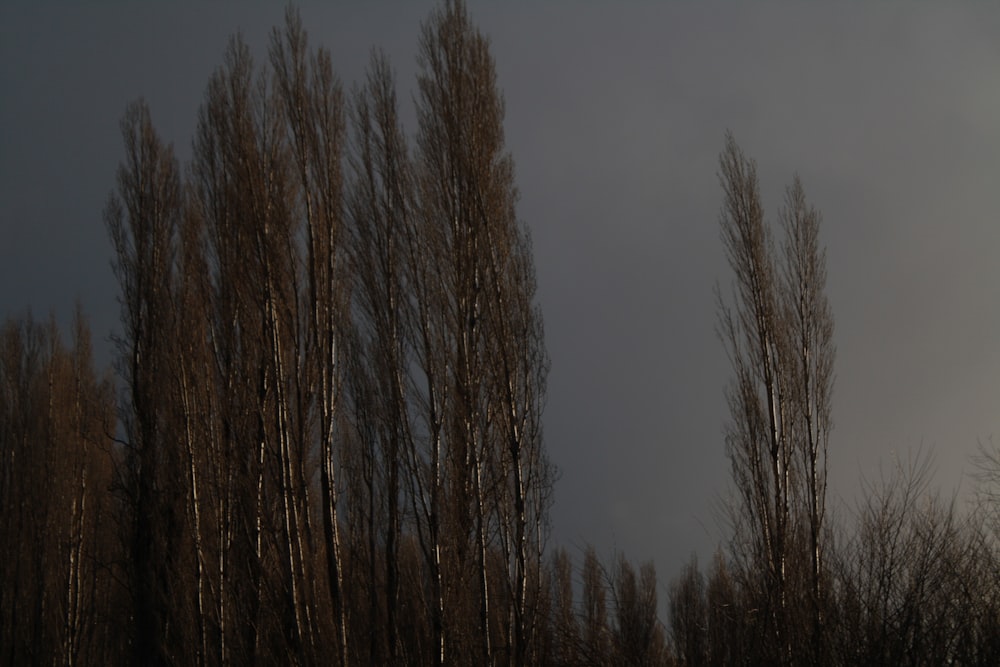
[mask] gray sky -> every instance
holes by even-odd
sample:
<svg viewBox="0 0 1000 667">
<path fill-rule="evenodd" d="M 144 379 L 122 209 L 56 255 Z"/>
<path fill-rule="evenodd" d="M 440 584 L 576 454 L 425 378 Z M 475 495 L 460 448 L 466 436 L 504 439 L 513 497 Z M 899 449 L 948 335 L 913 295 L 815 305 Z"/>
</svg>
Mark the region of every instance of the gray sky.
<svg viewBox="0 0 1000 667">
<path fill-rule="evenodd" d="M 694 551 L 705 562 L 723 535 L 714 510 L 730 483 L 722 441 L 728 367 L 715 331 L 713 285 L 730 283 L 717 228 L 721 199 L 715 166 L 727 127 L 757 163 L 770 216 L 796 171 L 810 199 L 822 212 L 838 353 L 829 487 L 834 503 L 852 504 L 860 479 L 921 446 L 934 449 L 943 490 L 956 489 L 977 445 L 1000 431 L 1000 6 L 978 4 L 826 3 L 471 3 L 471 16 L 490 37 L 507 103 L 507 137 L 521 194 L 519 215 L 531 228 L 552 368 L 545 424 L 548 450 L 561 471 L 553 514 L 555 540 L 572 548 L 591 541 L 605 557 L 618 549 L 634 560 L 654 559 L 665 582 Z M 0 318 L 32 310 L 67 322 L 78 298 L 91 318 L 100 359 L 108 359 L 107 334 L 116 326 L 117 305 L 102 211 L 122 152 L 118 123 L 128 101 L 145 95 L 160 133 L 186 158 L 207 76 L 220 64 L 228 36 L 240 29 L 262 58 L 271 26 L 283 21 L 283 7 L 268 3 L 107 3 L 84 9 L 72 3 L 12 3 L 0 5 Z M 345 85 L 359 79 L 374 44 L 393 58 L 402 100 L 411 99 L 418 27 L 432 3 L 341 3 L 304 3 L 301 11 L 312 42 L 328 46 Z"/>
</svg>

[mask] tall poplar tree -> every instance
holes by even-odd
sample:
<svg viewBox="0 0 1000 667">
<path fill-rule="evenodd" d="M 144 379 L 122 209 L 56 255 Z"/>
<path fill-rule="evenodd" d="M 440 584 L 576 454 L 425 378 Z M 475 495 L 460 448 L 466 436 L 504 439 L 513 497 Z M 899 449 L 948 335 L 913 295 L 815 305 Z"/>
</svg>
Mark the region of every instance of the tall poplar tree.
<svg viewBox="0 0 1000 667">
<path fill-rule="evenodd" d="M 726 430 L 726 446 L 738 495 L 734 516 L 738 533 L 736 549 L 750 571 L 761 574 L 759 592 L 768 620 L 766 659 L 788 663 L 794 651 L 822 652 L 823 538 L 825 510 L 827 444 L 832 423 L 830 413 L 833 377 L 832 315 L 825 294 L 825 254 L 819 243 L 819 213 L 807 204 L 801 183 L 796 176 L 779 216 L 784 241 L 779 252 L 775 248 L 771 226 L 765 221 L 755 163 L 746 157 L 730 133 L 720 160 L 720 178 L 725 197 L 720 222 L 727 258 L 735 280 L 732 304 L 719 293 L 719 330 L 733 367 L 734 378 L 727 391 L 731 418 Z M 806 602 L 811 620 L 808 642 L 796 636 L 791 614 L 790 568 L 808 569 L 808 590 L 794 593 Z"/>
</svg>

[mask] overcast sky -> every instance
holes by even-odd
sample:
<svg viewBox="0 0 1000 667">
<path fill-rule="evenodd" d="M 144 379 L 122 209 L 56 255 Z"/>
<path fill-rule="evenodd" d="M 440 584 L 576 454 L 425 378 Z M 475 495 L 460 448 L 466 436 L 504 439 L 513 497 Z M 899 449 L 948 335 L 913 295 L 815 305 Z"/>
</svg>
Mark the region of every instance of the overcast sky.
<svg viewBox="0 0 1000 667">
<path fill-rule="evenodd" d="M 471 3 L 471 17 L 490 37 L 507 106 L 506 137 L 516 165 L 520 218 L 530 225 L 552 368 L 545 421 L 547 449 L 561 471 L 552 518 L 556 542 L 575 548 L 591 542 L 605 558 L 617 550 L 638 561 L 655 558 L 662 581 L 671 578 L 693 551 L 705 562 L 725 534 L 715 515 L 730 478 L 722 440 L 728 367 L 715 332 L 714 284 L 729 285 L 718 228 L 721 193 L 715 170 L 727 128 L 757 164 L 770 217 L 796 171 L 823 218 L 822 236 L 828 248 L 828 290 L 836 321 L 835 428 L 830 446 L 830 493 L 835 503 L 853 504 L 860 480 L 921 446 L 934 449 L 943 490 L 956 489 L 978 442 L 1000 434 L 1000 7 L 992 4 L 828 3 Z M 239 30 L 263 58 L 270 28 L 283 20 L 283 7 L 269 3 L 103 3 L 95 9 L 73 3 L 5 2 L 0 7 L 0 317 L 53 312 L 65 324 L 77 299 L 90 317 L 100 360 L 110 358 L 106 337 L 117 325 L 116 293 L 102 213 L 122 151 L 118 122 L 128 102 L 144 95 L 161 133 L 186 159 L 204 86 L 222 58 L 228 36 Z M 312 43 L 327 46 L 346 86 L 361 77 L 372 45 L 388 51 L 397 71 L 401 100 L 412 100 L 419 25 L 433 4 L 322 2 L 300 7 Z"/>
</svg>

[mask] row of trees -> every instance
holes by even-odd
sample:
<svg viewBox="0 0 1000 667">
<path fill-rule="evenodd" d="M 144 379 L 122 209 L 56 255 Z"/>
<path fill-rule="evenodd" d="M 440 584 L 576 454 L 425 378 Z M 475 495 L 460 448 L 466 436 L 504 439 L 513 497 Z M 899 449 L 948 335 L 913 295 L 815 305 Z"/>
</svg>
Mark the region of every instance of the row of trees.
<svg viewBox="0 0 1000 667">
<path fill-rule="evenodd" d="M 84 658 L 122 647 L 113 620 L 121 604 L 121 590 L 115 585 L 116 529 L 121 517 L 110 491 L 115 479 L 109 434 L 115 428 L 115 402 L 111 374 L 98 375 L 93 366 L 89 329 L 79 312 L 74 320 L 71 345 L 66 346 L 54 322 L 36 322 L 30 315 L 7 321 L 0 330 L 0 546 L 0 663 L 9 665 L 63 662 L 74 664 Z"/>
<path fill-rule="evenodd" d="M 1000 658 L 1000 562 L 994 490 L 1000 461 L 995 451 L 987 448 L 979 462 L 987 495 L 967 513 L 929 492 L 931 465 L 926 457 L 900 464 L 889 476 L 869 485 L 853 516 L 853 526 L 831 525 L 826 512 L 826 469 L 831 420 L 834 357 L 832 312 L 825 294 L 825 253 L 819 241 L 820 213 L 807 202 L 800 179 L 794 178 L 778 216 L 778 242 L 764 215 L 756 167 L 728 134 L 718 171 L 724 196 L 720 220 L 723 244 L 733 276 L 732 293 L 717 290 L 720 335 L 732 365 L 733 377 L 726 391 L 730 412 L 724 445 L 732 467 L 733 495 L 725 509 L 732 531 L 728 551 L 717 554 L 706 579 L 693 560 L 671 585 L 669 599 L 672 644 L 680 664 L 995 664 Z"/>
<path fill-rule="evenodd" d="M 754 164 L 728 135 L 720 160 L 722 241 L 734 276 L 732 292 L 718 291 L 719 331 L 733 367 L 725 445 L 732 466 L 731 539 L 703 574 L 694 560 L 669 584 L 669 619 L 660 621 L 656 570 L 585 549 L 577 565 L 564 549 L 545 549 L 554 474 L 543 447 L 541 421 L 548 367 L 528 232 L 516 219 L 513 165 L 504 145 L 502 100 L 489 47 L 458 0 L 447 0 L 421 28 L 414 135 L 404 132 L 390 62 L 376 51 L 364 81 L 345 94 L 325 50 L 312 48 L 294 10 L 274 33 L 263 66 L 237 37 L 206 88 L 190 162 L 182 167 L 157 133 L 142 101 L 129 107 L 122 122 L 125 156 L 105 213 L 123 305 L 117 348 L 118 396 L 110 373 L 95 371 L 86 321 L 78 314 L 68 347 L 54 324 L 11 319 L 0 333 L 0 524 L 0 664 L 545 664 L 549 665 L 856 664 L 997 664 L 1000 660 L 1000 524 L 995 494 L 1000 454 L 983 450 L 983 502 L 967 513 L 928 494 L 929 466 L 918 461 L 871 485 L 849 523 L 833 524 L 826 509 L 826 469 L 835 353 L 818 214 L 796 178 L 788 190 L 775 235 L 765 218 Z"/>
<path fill-rule="evenodd" d="M 824 548 L 821 655 L 812 654 L 814 625 L 800 621 L 812 612 L 811 560 L 803 556 L 809 545 L 801 536 L 790 545 L 785 590 L 790 618 L 780 643 L 766 608 L 771 571 L 749 560 L 739 539 L 715 556 L 704 574 L 694 559 L 670 584 L 667 597 L 669 619 L 665 628 L 657 615 L 658 584 L 650 563 L 637 570 L 621 556 L 603 565 L 593 549 L 587 549 L 578 568 L 564 549 L 557 549 L 540 566 L 535 639 L 526 662 L 557 665 L 715 665 L 768 663 L 785 644 L 791 645 L 790 664 L 995 664 L 1000 656 L 1000 567 L 996 491 L 1000 452 L 985 447 L 980 464 L 983 495 L 974 512 L 964 512 L 928 491 L 932 468 L 927 457 L 904 462 L 867 487 L 853 514 L 853 525 L 826 526 Z M 5 557 L 0 563 L 0 633 L 3 664 L 90 664 L 126 662 L 135 654 L 130 542 L 134 525 L 123 450 L 111 446 L 116 417 L 111 377 L 94 372 L 86 323 L 78 316 L 67 348 L 53 322 L 38 323 L 29 316 L 6 322 L 0 335 L 0 433 L 4 512 L 0 518 Z M 347 624 L 358 644 L 347 659 L 351 663 L 368 662 L 371 642 L 387 641 L 386 614 L 371 620 L 371 593 L 385 601 L 384 579 L 377 574 L 372 588 L 369 561 L 358 556 L 350 520 L 344 520 Z M 426 586 L 420 556 L 412 540 L 403 540 L 397 599 L 402 614 L 420 613 Z M 196 592 L 198 567 L 179 568 L 167 585 L 173 595 Z M 197 646 L 167 645 L 167 661 L 198 660 Z M 407 618 L 396 627 L 400 646 L 418 642 L 409 629 L 414 620 Z M 433 657 L 411 654 L 398 660 L 420 665 Z"/>
<path fill-rule="evenodd" d="M 363 86 L 345 96 L 326 52 L 312 49 L 295 11 L 272 37 L 268 66 L 257 67 L 246 44 L 236 37 L 207 88 L 190 162 L 183 176 L 169 147 L 158 138 L 143 103 L 132 105 L 122 123 L 127 155 L 106 213 L 122 295 L 121 370 L 126 386 L 123 454 L 129 537 L 126 541 L 134 662 L 318 662 L 336 656 L 338 662 L 524 663 L 535 651 L 543 550 L 552 475 L 542 444 L 540 420 L 547 367 L 528 236 L 516 219 L 513 168 L 502 137 L 503 106 L 486 40 L 471 24 L 462 5 L 453 1 L 434 13 L 421 32 L 415 145 L 402 132 L 390 64 L 376 53 Z"/>
<path fill-rule="evenodd" d="M 829 527 L 824 548 L 822 619 L 820 635 L 815 634 L 813 598 L 809 561 L 803 557 L 809 543 L 803 538 L 790 546 L 799 556 L 789 559 L 784 590 L 789 621 L 779 636 L 768 606 L 775 592 L 762 592 L 773 579 L 765 568 L 747 569 L 744 554 L 735 548 L 717 554 L 704 573 L 693 559 L 671 583 L 669 593 L 670 637 L 676 665 L 779 664 L 874 665 L 994 665 L 1000 658 L 1000 553 L 997 526 L 989 520 L 990 504 L 964 511 L 931 490 L 931 459 L 921 456 L 897 464 L 890 473 L 867 486 L 864 497 L 851 512 L 854 524 Z M 773 657 L 788 649 L 786 657 Z"/>
</svg>

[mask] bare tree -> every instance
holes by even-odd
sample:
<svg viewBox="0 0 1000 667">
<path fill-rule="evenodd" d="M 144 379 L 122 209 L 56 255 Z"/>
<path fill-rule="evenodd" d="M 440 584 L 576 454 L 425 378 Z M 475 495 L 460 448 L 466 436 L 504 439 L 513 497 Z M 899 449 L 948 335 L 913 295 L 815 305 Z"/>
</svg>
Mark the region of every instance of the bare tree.
<svg viewBox="0 0 1000 667">
<path fill-rule="evenodd" d="M 351 161 L 354 176 L 347 207 L 351 226 L 350 265 L 355 282 L 353 319 L 358 339 L 358 352 L 351 357 L 359 364 L 351 371 L 351 383 L 354 388 L 355 414 L 359 429 L 365 431 L 371 460 L 381 462 L 381 487 L 385 516 L 383 537 L 385 573 L 385 658 L 394 663 L 399 660 L 398 622 L 399 568 L 399 544 L 401 536 L 405 462 L 412 460 L 415 443 L 410 421 L 410 367 L 412 350 L 413 297 L 408 273 L 413 240 L 413 183 L 406 141 L 399 120 L 393 75 L 386 55 L 376 52 L 372 57 L 365 86 L 356 92 L 353 107 L 354 148 Z M 369 526 L 370 560 L 375 568 L 375 525 Z M 371 659 L 378 659 L 373 646 Z M 382 633 L 372 634 L 372 643 Z"/>
<path fill-rule="evenodd" d="M 461 582 L 467 556 L 475 557 L 478 589 L 478 621 L 476 659 L 489 663 L 504 650 L 515 664 L 526 658 L 534 624 L 529 601 L 538 591 L 542 541 L 552 476 L 542 447 L 540 421 L 547 361 L 542 340 L 540 316 L 534 305 L 534 279 L 529 243 L 516 219 L 512 161 L 504 146 L 502 100 L 486 38 L 471 23 L 461 2 L 447 2 L 425 25 L 421 36 L 416 167 L 419 198 L 416 262 L 412 275 L 417 290 L 418 346 L 424 379 L 437 383 L 421 397 L 431 446 L 429 492 L 434 519 L 428 523 L 429 535 L 439 534 L 442 503 L 448 508 L 447 532 L 456 560 L 441 571 Z M 494 547 L 501 549 L 508 572 L 501 580 L 506 591 L 491 591 L 489 564 Z M 507 646 L 496 647 L 489 622 L 494 615 L 507 618 Z M 428 554 L 438 551 L 440 540 L 431 537 Z M 507 609 L 493 610 L 506 599 Z"/>
<path fill-rule="evenodd" d="M 179 347 L 173 360 L 173 388 L 162 388 L 161 397 L 169 399 L 176 411 L 175 421 L 185 457 L 188 514 L 187 518 L 193 559 L 195 602 L 193 608 L 197 635 L 195 660 L 199 664 L 209 664 L 213 655 L 210 629 L 215 619 L 211 606 L 214 531 L 210 521 L 218 506 L 219 494 L 215 484 L 222 462 L 218 454 L 218 440 L 212 417 L 219 402 L 212 383 L 213 367 L 208 320 L 210 304 L 203 221 L 192 204 L 193 196 L 186 198 L 185 214 L 180 227 L 178 250 L 178 275 L 174 291 L 173 303 L 178 331 L 185 333 L 175 341 Z"/>
<path fill-rule="evenodd" d="M 341 544 L 335 446 L 337 415 L 342 378 L 340 341 L 341 321 L 347 315 L 342 224 L 343 179 L 341 166 L 345 140 L 344 102 L 340 84 L 334 73 L 328 51 L 321 49 L 310 52 L 298 12 L 288 9 L 284 34 L 275 31 L 272 37 L 271 60 L 287 124 L 286 129 L 299 190 L 298 197 L 304 217 L 306 244 L 305 307 L 308 315 L 302 336 L 305 353 L 298 356 L 295 371 L 305 386 L 299 409 L 317 411 L 321 464 L 320 469 L 322 512 L 327 578 L 332 603 L 338 656 L 341 664 L 347 663 L 348 649 Z M 300 446 L 307 447 L 310 439 L 304 414 L 300 421 Z M 298 484 L 307 492 L 306 479 L 300 466 Z M 302 507 L 308 518 L 308 505 Z"/>
<path fill-rule="evenodd" d="M 671 637 L 675 653 L 680 665 L 707 665 L 709 652 L 709 615 L 704 578 L 698 568 L 696 557 L 692 557 L 691 561 L 684 567 L 681 574 L 670 586 L 669 601 Z"/>
<path fill-rule="evenodd" d="M 118 340 L 120 371 L 129 389 L 122 409 L 127 435 L 127 479 L 123 485 L 132 516 L 130 581 L 135 622 L 134 661 L 144 664 L 159 664 L 168 660 L 168 646 L 176 644 L 176 638 L 166 637 L 171 609 L 170 581 L 174 578 L 180 531 L 178 517 L 180 464 L 169 442 L 169 416 L 157 394 L 170 384 L 169 371 L 170 339 L 163 334 L 173 331 L 171 292 L 175 268 L 175 242 L 182 211 L 180 172 L 170 147 L 163 144 L 154 130 L 146 104 L 138 102 L 129 106 L 121 125 L 127 155 L 118 172 L 118 193 L 110 197 L 104 215 L 116 254 L 113 266 L 121 289 L 123 333 Z"/>
<path fill-rule="evenodd" d="M 587 546 L 582 567 L 582 592 L 581 631 L 583 663 L 593 665 L 606 664 L 610 659 L 611 654 L 605 581 L 603 569 L 592 546 Z"/>
<path fill-rule="evenodd" d="M 989 572 L 989 551 L 980 540 L 975 515 L 963 519 L 957 514 L 954 503 L 944 503 L 929 487 L 933 470 L 930 457 L 919 454 L 909 460 L 897 461 L 891 473 L 866 484 L 865 497 L 858 503 L 856 533 L 837 553 L 836 566 L 839 616 L 832 643 L 832 653 L 844 664 L 988 664 L 997 653 L 995 616 L 984 625 L 981 613 L 996 614 L 996 579 L 981 576 Z"/>
<path fill-rule="evenodd" d="M 736 664 L 751 658 L 746 637 L 748 630 L 752 632 L 752 624 L 748 622 L 748 615 L 744 612 L 743 593 L 738 587 L 738 583 L 730 572 L 730 567 L 725 556 L 721 551 L 717 551 L 713 558 L 712 566 L 707 578 L 706 593 L 708 665 L 725 665 Z"/>
<path fill-rule="evenodd" d="M 493 184 L 490 172 L 496 149 L 497 118 L 491 83 L 492 69 L 484 39 L 471 28 L 464 7 L 455 1 L 436 11 L 423 28 L 420 47 L 418 164 L 421 193 L 422 233 L 442 241 L 423 261 L 434 255 L 442 265 L 438 301 L 432 306 L 441 322 L 446 348 L 437 353 L 447 363 L 449 392 L 445 415 L 444 469 L 449 496 L 446 501 L 451 520 L 449 530 L 456 559 L 451 569 L 461 591 L 468 587 L 459 583 L 467 571 L 466 558 L 475 557 L 478 592 L 478 632 L 462 634 L 476 638 L 479 660 L 486 664 L 493 662 L 489 623 L 492 601 L 487 570 L 489 522 L 486 493 L 489 446 L 482 398 L 486 373 L 483 323 L 484 319 L 486 281 L 483 251 L 487 248 L 484 229 L 490 220 L 483 220 L 477 205 L 481 189 Z"/>
<path fill-rule="evenodd" d="M 573 665 L 579 663 L 579 625 L 577 621 L 574 605 L 573 580 L 572 564 L 569 555 L 562 547 L 553 554 L 550 567 L 551 609 L 548 621 L 550 631 L 553 636 L 553 647 L 551 663 L 558 665 Z"/>
<path fill-rule="evenodd" d="M 822 636 L 823 630 L 824 530 L 828 436 L 832 428 L 831 403 L 835 349 L 832 342 L 833 326 L 832 313 L 824 291 L 826 280 L 825 253 L 819 242 L 820 213 L 807 204 L 801 183 L 797 175 L 786 195 L 785 205 L 778 214 L 784 234 L 781 294 L 784 310 L 782 319 L 789 330 L 790 375 L 789 386 L 791 405 L 790 425 L 795 449 L 803 476 L 798 488 L 798 499 L 804 509 L 810 563 L 809 578 L 812 627 L 812 649 L 815 660 L 823 654 Z"/>
<path fill-rule="evenodd" d="M 0 518 L 0 537 L 6 549 L 0 567 L 0 662 L 7 664 L 42 663 L 84 664 L 124 658 L 107 630 L 115 599 L 115 585 L 107 569 L 115 542 L 110 522 L 112 467 L 104 433 L 114 428 L 114 395 L 109 377 L 100 377 L 93 368 L 89 327 L 79 309 L 74 319 L 71 346 L 66 347 L 54 320 L 39 324 L 29 315 L 7 321 L 0 329 L 0 493 L 5 509 Z"/>
<path fill-rule="evenodd" d="M 615 663 L 639 666 L 662 665 L 667 661 L 668 653 L 662 626 L 657 616 L 657 588 L 655 568 L 651 562 L 643 564 L 638 578 L 632 565 L 620 555 L 611 580 L 611 588 L 614 600 L 615 620 L 613 631 L 614 651 L 617 657 Z"/>
<path fill-rule="evenodd" d="M 726 254 L 735 279 L 734 304 L 730 306 L 719 291 L 719 331 L 729 355 L 735 377 L 727 393 L 732 418 L 727 427 L 726 445 L 739 498 L 734 517 L 742 558 L 751 571 L 762 571 L 761 602 L 767 610 L 773 644 L 770 659 L 786 663 L 792 660 L 792 629 L 789 623 L 789 565 L 799 527 L 803 521 L 808 535 L 812 627 L 810 651 L 818 656 L 822 649 L 822 546 L 826 483 L 825 472 L 833 375 L 832 318 L 825 296 L 825 263 L 818 239 L 819 214 L 807 205 L 800 181 L 795 178 L 780 214 L 785 240 L 780 254 L 775 251 L 771 230 L 764 218 L 755 163 L 744 156 L 730 133 L 720 160 L 720 178 L 725 196 L 720 222 Z"/>
<path fill-rule="evenodd" d="M 975 466 L 976 496 L 978 505 L 983 516 L 986 520 L 986 529 L 993 542 L 994 546 L 1000 546 L 1000 446 L 991 440 L 987 442 L 980 442 L 978 451 L 972 460 Z"/>
</svg>

